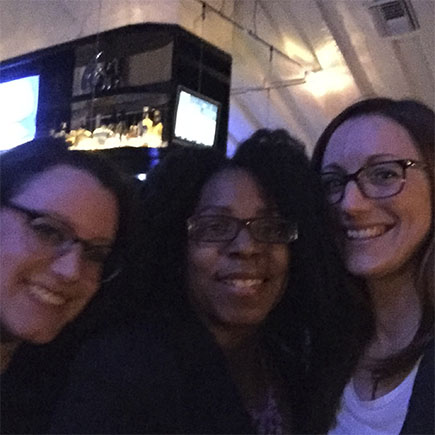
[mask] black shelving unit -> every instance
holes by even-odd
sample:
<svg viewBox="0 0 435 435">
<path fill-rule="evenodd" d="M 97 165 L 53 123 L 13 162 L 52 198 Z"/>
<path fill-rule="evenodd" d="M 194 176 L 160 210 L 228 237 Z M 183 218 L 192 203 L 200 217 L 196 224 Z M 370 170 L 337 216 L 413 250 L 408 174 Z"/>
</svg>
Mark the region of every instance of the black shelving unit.
<svg viewBox="0 0 435 435">
<path fill-rule="evenodd" d="M 47 135 L 53 129 L 58 129 L 62 122 L 66 122 L 69 128 L 77 128 L 79 124 L 94 122 L 96 115 L 106 116 L 121 111 L 132 119 L 141 115 L 143 106 L 154 107 L 161 111 L 163 126 L 163 140 L 168 142 L 168 147 L 159 153 L 169 152 L 175 148 L 173 132 L 177 89 L 182 86 L 220 103 L 220 112 L 215 147 L 223 152 L 226 151 L 232 59 L 230 55 L 178 26 L 170 24 L 144 23 L 111 30 L 7 60 L 0 64 L 0 81 L 6 81 L 32 74 L 40 74 L 40 89 L 37 122 L 37 136 Z M 134 173 L 147 171 L 156 159 L 156 150 L 144 148 L 122 148 L 100 152 L 119 162 L 125 171 Z M 95 74 L 97 70 L 102 74 Z"/>
</svg>

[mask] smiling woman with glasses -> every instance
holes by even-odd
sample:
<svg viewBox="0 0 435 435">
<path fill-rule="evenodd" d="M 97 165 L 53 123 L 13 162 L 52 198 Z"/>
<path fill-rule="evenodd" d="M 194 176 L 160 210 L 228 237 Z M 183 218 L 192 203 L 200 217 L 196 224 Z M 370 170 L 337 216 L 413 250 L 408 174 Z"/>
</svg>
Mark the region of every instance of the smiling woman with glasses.
<svg viewBox="0 0 435 435">
<path fill-rule="evenodd" d="M 57 376 L 48 369 L 54 363 L 53 357 L 40 363 L 39 373 L 33 372 L 26 344 L 44 344 L 53 341 L 65 327 L 74 321 L 94 297 L 102 283 L 115 278 L 122 265 L 122 254 L 126 247 L 126 239 L 131 210 L 129 185 L 110 164 L 91 154 L 68 150 L 65 141 L 41 137 L 0 155 L 0 172 L 1 206 L 0 210 L 1 308 L 0 312 L 2 380 L 1 387 L 2 433 L 40 433 L 43 419 L 50 410 L 47 398 L 38 396 L 38 383 L 54 387 L 52 382 Z M 59 353 L 54 358 L 60 360 L 64 357 Z M 32 404 L 25 403 L 32 398 Z"/>
<path fill-rule="evenodd" d="M 69 384 L 53 418 L 51 433 L 121 433 L 244 434 L 319 433 L 326 430 L 340 398 L 333 388 L 327 388 L 332 378 L 334 386 L 344 384 L 354 366 L 356 349 L 364 345 L 364 333 L 369 337 L 371 324 L 366 315 L 363 295 L 351 292 L 344 283 L 344 270 L 331 238 L 319 179 L 311 170 L 303 146 L 283 130 L 260 130 L 241 145 L 233 159 L 228 160 L 213 149 L 186 148 L 175 151 L 149 173 L 144 187 L 143 234 L 137 238 L 136 257 L 131 280 L 152 288 L 147 298 L 153 302 L 153 315 L 89 341 L 75 362 Z M 308 419 L 313 390 L 319 390 L 324 412 L 314 420 Z M 345 323 L 354 334 L 342 328 Z"/>
<path fill-rule="evenodd" d="M 313 165 L 320 172 L 325 193 L 336 221 L 337 236 L 347 268 L 370 298 L 375 322 L 375 332 L 366 348 L 361 348 L 358 365 L 344 391 L 335 427 L 331 428 L 330 434 L 357 433 L 373 434 L 386 433 L 408 433 L 435 434 L 434 411 L 434 212 L 434 111 L 418 101 L 375 98 L 359 102 L 346 109 L 331 122 L 319 139 L 313 155 Z"/>
</svg>

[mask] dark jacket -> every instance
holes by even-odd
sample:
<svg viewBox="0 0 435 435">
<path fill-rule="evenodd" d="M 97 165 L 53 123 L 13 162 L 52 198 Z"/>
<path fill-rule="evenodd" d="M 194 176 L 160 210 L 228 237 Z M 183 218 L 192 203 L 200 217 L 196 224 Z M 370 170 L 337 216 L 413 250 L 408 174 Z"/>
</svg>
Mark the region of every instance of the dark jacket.
<svg viewBox="0 0 435 435">
<path fill-rule="evenodd" d="M 32 434 L 45 433 L 48 429 L 53 409 L 67 378 L 70 362 L 79 347 L 79 340 L 63 337 L 62 340 L 41 346 L 23 345 L 18 349 L 8 369 L 1 377 L 1 389 L 0 393 L 1 405 L 0 434 Z"/>
<path fill-rule="evenodd" d="M 184 319 L 173 322 L 169 320 L 154 322 L 149 321 L 114 330 L 89 340 L 81 350 L 72 368 L 68 385 L 53 415 L 50 433 L 72 433 L 76 434 L 115 433 L 184 433 L 188 434 L 201 433 L 238 434 L 254 433 L 238 392 L 231 379 L 222 353 L 207 330 L 195 319 Z"/>
<path fill-rule="evenodd" d="M 435 434 L 435 421 L 434 423 L 435 411 L 434 372 L 434 342 L 432 341 L 425 351 L 424 355 L 419 367 L 415 380 L 406 418 L 400 434 Z"/>
</svg>

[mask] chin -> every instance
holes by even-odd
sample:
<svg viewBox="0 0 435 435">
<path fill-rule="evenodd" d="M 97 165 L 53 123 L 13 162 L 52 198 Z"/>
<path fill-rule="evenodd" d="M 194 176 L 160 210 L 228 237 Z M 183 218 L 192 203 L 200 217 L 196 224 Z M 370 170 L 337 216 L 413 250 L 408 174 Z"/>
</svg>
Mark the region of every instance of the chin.
<svg viewBox="0 0 435 435">
<path fill-rule="evenodd" d="M 50 331 L 44 330 L 43 332 L 39 330 L 40 331 L 29 331 L 20 335 L 20 339 L 23 341 L 31 344 L 40 345 L 46 344 L 52 341 L 57 337 L 61 330 Z"/>
<path fill-rule="evenodd" d="M 349 272 L 353 275 L 365 279 L 380 279 L 388 276 L 401 269 L 401 265 L 394 266 L 389 264 L 385 262 L 361 261 L 347 261 L 346 267 Z"/>
<path fill-rule="evenodd" d="M 224 324 L 231 325 L 235 327 L 257 327 L 263 323 L 265 319 L 264 315 L 259 315 L 256 313 L 239 313 L 239 314 L 230 318 L 222 319 Z"/>
</svg>

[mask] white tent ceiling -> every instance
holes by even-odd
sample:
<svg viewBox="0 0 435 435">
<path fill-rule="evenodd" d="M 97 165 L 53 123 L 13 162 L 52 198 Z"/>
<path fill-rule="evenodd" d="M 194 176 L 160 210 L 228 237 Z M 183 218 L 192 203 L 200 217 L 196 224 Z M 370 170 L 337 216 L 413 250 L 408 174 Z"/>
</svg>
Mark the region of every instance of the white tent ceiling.
<svg viewBox="0 0 435 435">
<path fill-rule="evenodd" d="M 435 0 L 406 0 L 413 8 L 419 29 L 394 36 L 381 37 L 375 26 L 369 7 L 385 4 L 386 0 L 124 0 L 0 0 L 0 61 L 35 50 L 129 24 L 152 22 L 176 23 L 233 55 L 233 68 L 228 147 L 230 154 L 237 143 L 260 127 L 285 128 L 305 142 L 310 150 L 322 130 L 331 118 L 346 106 L 363 97 L 377 95 L 399 98 L 415 98 L 435 107 L 435 91 L 434 34 Z M 387 0 L 396 5 L 403 0 Z M 397 27 L 401 22 L 389 20 Z"/>
</svg>

